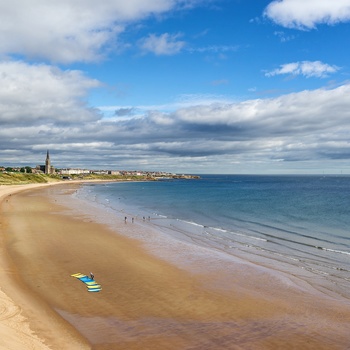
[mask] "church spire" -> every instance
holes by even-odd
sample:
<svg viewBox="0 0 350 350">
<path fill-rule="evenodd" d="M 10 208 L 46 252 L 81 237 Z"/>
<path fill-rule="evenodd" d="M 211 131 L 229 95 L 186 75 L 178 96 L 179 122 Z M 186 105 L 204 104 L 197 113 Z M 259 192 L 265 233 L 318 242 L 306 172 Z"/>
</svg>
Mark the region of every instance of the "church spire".
<svg viewBox="0 0 350 350">
<path fill-rule="evenodd" d="M 49 154 L 49 150 L 47 150 L 47 154 L 45 164 L 45 174 L 51 174 L 52 171 L 51 166 Z"/>
</svg>

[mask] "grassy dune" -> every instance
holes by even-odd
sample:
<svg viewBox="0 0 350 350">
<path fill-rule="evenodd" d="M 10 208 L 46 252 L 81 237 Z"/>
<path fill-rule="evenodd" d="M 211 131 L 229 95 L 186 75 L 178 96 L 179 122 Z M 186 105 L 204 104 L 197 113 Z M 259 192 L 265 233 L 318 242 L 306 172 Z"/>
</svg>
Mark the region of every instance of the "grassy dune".
<svg viewBox="0 0 350 350">
<path fill-rule="evenodd" d="M 58 176 L 41 174 L 18 173 L 12 173 L 2 172 L 4 173 L 0 173 L 0 185 L 14 185 L 19 184 L 40 183 L 44 183 L 60 181 L 60 179 Z"/>
<path fill-rule="evenodd" d="M 32 174 L 28 173 L 6 172 L 0 172 L 0 185 L 14 185 L 18 184 L 20 185 L 24 184 L 37 183 L 45 183 L 63 181 L 61 175 Z M 145 176 L 137 176 L 111 175 L 91 174 L 82 176 L 80 175 L 72 175 L 69 177 L 73 180 L 92 180 L 121 181 L 135 181 L 150 180 L 154 180 L 156 179 Z"/>
</svg>

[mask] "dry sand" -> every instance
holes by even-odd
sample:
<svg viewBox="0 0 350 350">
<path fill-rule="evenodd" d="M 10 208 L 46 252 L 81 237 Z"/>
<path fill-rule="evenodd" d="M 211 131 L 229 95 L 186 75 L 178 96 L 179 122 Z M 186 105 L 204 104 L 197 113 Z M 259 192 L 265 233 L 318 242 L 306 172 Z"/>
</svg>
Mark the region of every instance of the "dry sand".
<svg viewBox="0 0 350 350">
<path fill-rule="evenodd" d="M 334 300 L 328 297 L 310 293 L 283 283 L 277 283 L 272 275 L 258 273 L 240 265 L 228 272 L 227 268 L 210 273 L 195 273 L 190 269 L 185 269 L 156 257 L 149 252 L 140 241 L 117 234 L 108 227 L 94 222 L 86 215 L 67 215 L 67 210 L 54 201 L 58 188 L 74 188 L 69 184 L 56 186 L 46 186 L 38 190 L 20 191 L 19 187 L 0 187 L 2 198 L 0 222 L 1 275 L 0 284 L 1 319 L 0 324 L 0 349 L 177 349 L 206 350 L 231 349 L 348 349 L 350 345 L 348 326 L 350 319 L 350 306 L 346 301 Z M 78 272 L 88 273 L 92 270 L 104 289 L 98 293 L 88 293 L 84 284 L 69 275 Z M 120 233 L 126 227 L 121 219 L 115 226 Z M 215 287 L 216 280 L 227 281 L 225 286 Z M 12 190 L 19 192 L 9 196 Z"/>
</svg>

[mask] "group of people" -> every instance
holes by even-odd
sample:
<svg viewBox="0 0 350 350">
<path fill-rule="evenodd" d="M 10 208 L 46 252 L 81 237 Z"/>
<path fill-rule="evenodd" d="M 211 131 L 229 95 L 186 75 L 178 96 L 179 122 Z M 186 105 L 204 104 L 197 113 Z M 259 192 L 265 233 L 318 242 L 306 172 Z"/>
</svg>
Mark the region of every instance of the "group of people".
<svg viewBox="0 0 350 350">
<path fill-rule="evenodd" d="M 126 216 L 125 215 L 124 222 L 127 223 L 128 217 Z M 143 217 L 143 221 L 147 220 L 146 219 L 144 215 Z M 132 223 L 134 223 L 134 217 L 132 217 Z M 150 217 L 149 215 L 148 218 L 149 222 L 151 218 Z"/>
<path fill-rule="evenodd" d="M 126 223 L 128 218 L 126 216 L 124 220 L 125 222 Z M 134 223 L 134 217 L 132 217 L 132 223 Z"/>
</svg>

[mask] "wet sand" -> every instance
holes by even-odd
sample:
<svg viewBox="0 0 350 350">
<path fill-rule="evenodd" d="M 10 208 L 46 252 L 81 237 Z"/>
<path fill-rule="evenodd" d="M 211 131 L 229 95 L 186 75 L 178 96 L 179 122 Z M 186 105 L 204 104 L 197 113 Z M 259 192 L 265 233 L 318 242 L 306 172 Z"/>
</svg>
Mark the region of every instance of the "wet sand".
<svg viewBox="0 0 350 350">
<path fill-rule="evenodd" d="M 107 226 L 94 222 L 89 215 L 68 213 L 62 202 L 62 196 L 69 200 L 75 185 L 65 184 L 24 191 L 5 197 L 1 205 L 1 291 L 18 311 L 5 311 L 0 323 L 0 347 L 13 339 L 6 338 L 6 326 L 14 330 L 13 338 L 19 334 L 21 322 L 14 321 L 18 326 L 8 326 L 8 321 L 17 312 L 33 338 L 33 346 L 27 345 L 16 349 L 197 349 L 348 349 L 350 345 L 348 326 L 350 319 L 350 306 L 347 300 L 335 300 L 310 289 L 299 289 L 291 283 L 248 265 L 240 264 L 206 269 L 204 258 L 201 271 L 176 265 L 152 254 L 140 240 L 129 238 L 116 233 L 127 229 L 122 219 L 116 219 L 114 230 Z M 83 283 L 70 276 L 77 272 L 88 273 L 94 271 L 95 278 L 102 286 L 103 290 L 98 293 L 89 293 Z M 145 230 L 144 226 L 135 224 L 134 230 Z M 60 201 L 54 201 L 59 194 Z"/>
</svg>

